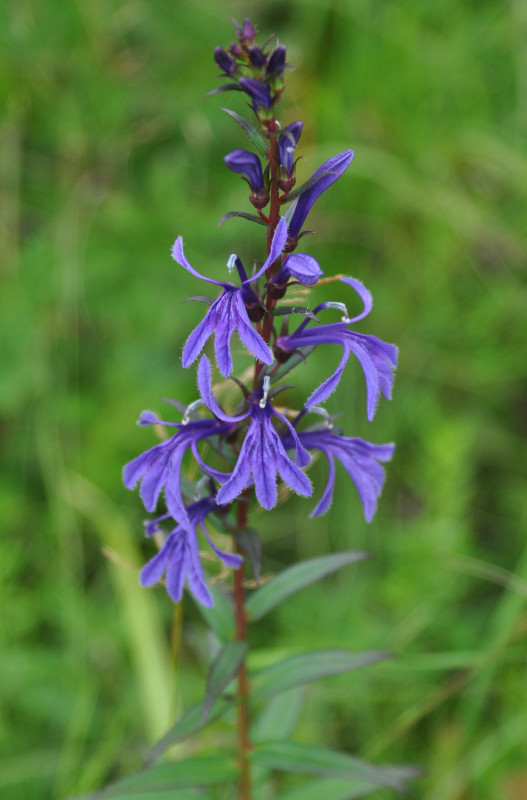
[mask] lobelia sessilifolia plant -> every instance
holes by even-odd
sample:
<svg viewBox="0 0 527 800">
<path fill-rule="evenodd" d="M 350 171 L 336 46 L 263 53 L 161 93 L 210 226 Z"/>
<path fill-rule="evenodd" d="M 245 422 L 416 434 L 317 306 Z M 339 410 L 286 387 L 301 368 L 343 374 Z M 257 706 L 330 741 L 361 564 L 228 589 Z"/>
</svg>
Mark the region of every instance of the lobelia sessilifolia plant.
<svg viewBox="0 0 527 800">
<path fill-rule="evenodd" d="M 398 349 L 372 335 L 357 332 L 353 326 L 368 315 L 372 307 L 372 296 L 358 279 L 344 276 L 325 278 L 318 262 L 307 252 L 304 225 L 314 203 L 350 166 L 354 152 L 348 149 L 324 162 L 299 189 L 295 174 L 303 122 L 280 123 L 277 109 L 285 86 L 286 48 L 278 43 L 258 46 L 255 27 L 246 18 L 229 49 L 215 48 L 215 60 L 228 82 L 212 92 L 238 91 L 250 101 L 251 120 L 225 109 L 240 125 L 255 149 L 235 149 L 224 158 L 226 166 L 245 180 L 255 213 L 229 212 L 221 221 L 237 215 L 264 227 L 266 243 L 261 245 L 261 261 L 248 268 L 236 253 L 227 258 L 227 274 L 204 275 L 189 263 L 179 235 L 171 251 L 175 262 L 197 279 L 218 288 L 217 297 L 192 297 L 207 303 L 209 308 L 182 348 L 184 369 L 197 362 L 198 399 L 187 407 L 171 401 L 182 414 L 181 421 L 160 420 L 151 410 L 141 413 L 139 424 L 171 428 L 173 433 L 124 467 L 124 485 L 131 490 L 140 482 L 140 496 L 148 513 L 156 511 L 162 491 L 167 511 L 146 524 L 146 536 L 155 535 L 161 547 L 141 571 L 141 585 L 149 587 L 163 580 L 173 603 L 181 602 L 185 584 L 203 609 L 219 641 L 219 649 L 209 673 L 205 700 L 187 711 L 152 752 L 146 770 L 111 787 L 115 798 L 136 786 L 160 790 L 217 784 L 238 786 L 238 798 L 272 797 L 270 775 L 282 770 L 319 776 L 309 797 L 361 797 L 385 786 L 403 792 L 405 781 L 413 774 L 411 768 L 371 765 L 347 754 L 289 741 L 290 730 L 285 723 L 280 693 L 312 680 L 377 662 L 388 656 L 381 652 L 320 651 L 296 655 L 255 674 L 248 674 L 246 628 L 299 589 L 366 556 L 362 551 L 324 555 L 296 564 L 259 586 L 262 546 L 258 533 L 248 523 L 254 501 L 269 511 L 277 504 L 277 475 L 291 491 L 306 498 L 315 493 L 306 471 L 315 450 L 324 453 L 330 473 L 310 516 L 326 513 L 332 501 L 337 458 L 357 488 L 366 521 L 372 520 L 385 475 L 382 464 L 392 459 L 394 444 L 375 444 L 345 434 L 321 405 L 336 389 L 351 353 L 356 357 L 365 376 L 367 418 L 371 421 L 381 394 L 390 399 Z M 198 732 L 207 723 L 236 709 L 237 753 L 167 762 L 158 760 L 174 742 Z M 278 393 L 292 387 L 282 382 L 314 352 L 333 344 L 342 347 L 342 357 L 335 371 L 315 388 L 295 413 L 278 405 Z M 232 594 L 207 583 L 200 552 L 199 528 L 213 553 L 233 575 Z M 239 406 L 228 412 L 220 403 L 213 381 L 214 369 L 237 385 Z M 306 298 L 311 288 L 324 282 L 339 292 L 312 308 L 286 301 L 288 291 Z M 231 343 L 234 332 L 254 358 L 253 368 L 236 378 Z M 201 474 L 193 483 L 183 475 L 183 460 L 189 451 Z M 209 534 L 208 525 L 232 537 L 233 546 L 222 550 Z M 245 561 L 251 564 L 256 589 L 248 595 Z M 214 367 L 202 350 L 214 333 Z M 361 311 L 352 315 L 347 309 L 357 306 Z M 235 679 L 236 691 L 225 692 Z M 220 788 L 220 796 L 234 796 Z M 285 792 L 281 798 L 298 796 Z"/>
</svg>

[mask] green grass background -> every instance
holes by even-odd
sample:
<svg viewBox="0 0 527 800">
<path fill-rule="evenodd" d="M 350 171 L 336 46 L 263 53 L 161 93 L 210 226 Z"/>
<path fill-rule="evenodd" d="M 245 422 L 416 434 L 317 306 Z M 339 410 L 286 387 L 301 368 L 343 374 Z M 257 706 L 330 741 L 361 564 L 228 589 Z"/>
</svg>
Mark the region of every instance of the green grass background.
<svg viewBox="0 0 527 800">
<path fill-rule="evenodd" d="M 375 309 L 359 328 L 400 345 L 400 364 L 392 403 L 382 403 L 373 424 L 365 422 L 363 378 L 353 363 L 327 408 L 342 409 L 345 433 L 398 444 L 378 513 L 368 526 L 347 477 L 339 471 L 335 501 L 325 518 L 306 520 L 314 502 L 297 499 L 252 521 L 265 538 L 266 572 L 307 557 L 341 549 L 367 549 L 377 556 L 291 599 L 252 633 L 254 666 L 312 647 L 388 648 L 398 656 L 391 662 L 313 685 L 304 696 L 296 738 L 360 753 L 373 760 L 416 763 L 427 769 L 416 795 L 427 800 L 521 800 L 527 794 L 527 696 L 525 679 L 527 622 L 526 457 L 526 366 L 527 6 L 519 0 L 444 0 L 441 4 L 402 0 L 301 0 L 258 2 L 195 0 L 6 0 L 0 11 L 0 47 L 2 207 L 0 223 L 2 375 L 0 386 L 2 449 L 0 572 L 1 577 L 0 796 L 14 800 L 58 798 L 91 790 L 140 764 L 149 746 L 187 706 L 201 697 L 213 645 L 191 601 L 185 600 L 181 650 L 171 653 L 172 608 L 163 590 L 141 590 L 135 570 L 153 550 L 143 542 L 141 503 L 121 486 L 121 465 L 153 442 L 152 433 L 134 426 L 141 408 L 163 409 L 160 398 L 196 399 L 195 371 L 180 368 L 181 345 L 204 309 L 180 300 L 203 289 L 169 258 L 169 247 L 183 233 L 191 263 L 218 278 L 232 250 L 248 258 L 261 248 L 261 230 L 240 219 L 215 227 L 225 210 L 248 209 L 243 183 L 225 169 L 221 158 L 229 149 L 245 146 L 243 134 L 219 107 L 245 108 L 241 95 L 202 96 L 216 85 L 213 47 L 231 41 L 230 16 L 251 15 L 265 35 L 277 31 L 296 70 L 289 74 L 283 120 L 303 119 L 301 179 L 331 155 L 351 146 L 357 153 L 350 170 L 319 203 L 309 222 L 320 234 L 308 244 L 327 274 L 342 272 L 361 278 L 374 294 Z M 327 374 L 327 358 L 318 354 L 296 372 L 299 398 Z M 326 472 L 322 461 L 311 470 L 320 492 Z M 104 546 L 117 554 L 118 565 L 101 554 Z M 336 285 L 319 291 L 340 299 Z"/>
</svg>

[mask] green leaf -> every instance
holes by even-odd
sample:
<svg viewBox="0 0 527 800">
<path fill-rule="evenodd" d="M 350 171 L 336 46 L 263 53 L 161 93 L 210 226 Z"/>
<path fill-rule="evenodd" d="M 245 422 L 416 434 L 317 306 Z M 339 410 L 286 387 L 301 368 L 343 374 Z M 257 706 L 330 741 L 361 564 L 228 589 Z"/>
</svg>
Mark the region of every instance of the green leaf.
<svg viewBox="0 0 527 800">
<path fill-rule="evenodd" d="M 298 687 L 282 693 L 279 697 L 275 696 L 270 698 L 265 704 L 260 714 L 252 727 L 252 733 L 251 740 L 255 743 L 267 740 L 289 739 L 297 723 L 303 708 L 305 691 L 303 687 Z"/>
<path fill-rule="evenodd" d="M 316 346 L 306 347 L 298 348 L 285 363 L 284 362 L 272 377 L 271 375 L 271 382 L 274 383 L 278 381 L 291 371 L 300 363 L 305 361 L 308 355 L 310 355 L 314 350 Z"/>
<path fill-rule="evenodd" d="M 303 184 L 290 193 L 287 197 L 282 200 L 282 204 L 287 204 L 296 199 L 303 193 L 313 185 L 322 177 L 327 175 L 336 174 L 332 171 L 328 171 L 314 175 Z"/>
<path fill-rule="evenodd" d="M 243 91 L 242 87 L 236 83 L 231 83 L 229 84 L 225 84 L 218 87 L 206 93 L 205 97 L 216 95 L 224 92 L 231 91 Z"/>
<path fill-rule="evenodd" d="M 248 647 L 247 642 L 235 641 L 231 641 L 222 648 L 211 667 L 208 677 L 206 694 L 201 717 L 202 723 L 206 722 L 209 713 L 215 700 L 233 678 L 237 672 L 244 660 Z"/>
<path fill-rule="evenodd" d="M 113 798 L 116 800 L 174 800 L 174 788 L 159 789 L 140 791 L 133 790 L 129 791 L 123 790 L 125 792 L 115 796 L 111 795 L 101 794 L 93 795 L 89 798 L 78 798 L 75 800 L 98 800 L 108 797 L 108 799 Z M 180 790 L 178 787 L 177 796 L 177 800 L 213 800 L 209 795 L 204 795 L 200 789 L 186 789 Z"/>
<path fill-rule="evenodd" d="M 316 316 L 309 308 L 300 306 L 281 306 L 273 310 L 272 315 L 275 316 L 282 316 L 290 314 L 300 314 L 306 316 L 310 319 L 318 322 L 318 318 Z"/>
<path fill-rule="evenodd" d="M 148 797 L 157 800 L 158 793 L 188 787 L 209 785 L 228 782 L 236 778 L 240 771 L 234 762 L 225 757 L 188 758 L 178 762 L 171 762 L 163 763 L 124 778 L 92 796 L 92 800 L 104 800 L 111 798 L 115 800 L 123 800 L 135 795 L 140 800 L 144 800 Z"/>
<path fill-rule="evenodd" d="M 279 741 L 271 741 L 258 746 L 250 755 L 251 760 L 258 766 L 270 769 L 305 774 L 313 774 L 328 777 L 358 780 L 376 787 L 389 787 L 398 791 L 404 792 L 405 788 L 401 780 L 388 769 L 384 771 L 383 767 L 377 767 L 346 753 L 331 750 L 313 745 L 293 742 Z"/>
<path fill-rule="evenodd" d="M 269 145 L 264 138 L 251 122 L 242 117 L 234 111 L 223 107 L 222 110 L 234 119 L 240 125 L 247 136 L 263 158 L 268 159 Z"/>
<path fill-rule="evenodd" d="M 377 663 L 390 657 L 388 653 L 380 651 L 366 651 L 359 654 L 344 650 L 325 650 L 322 651 L 297 655 L 284 660 L 261 671 L 254 676 L 251 683 L 253 696 L 259 696 L 271 694 L 321 678 L 354 670 L 366 666 Z"/>
<path fill-rule="evenodd" d="M 286 569 L 252 594 L 245 606 L 249 621 L 254 621 L 259 619 L 285 599 L 307 586 L 347 565 L 371 557 L 367 553 L 359 551 L 346 551 L 332 554 L 304 561 Z"/>
<path fill-rule="evenodd" d="M 240 217 L 253 222 L 266 226 L 266 222 L 257 215 L 245 212 L 239 211 L 230 211 L 223 215 L 219 221 L 217 227 L 221 226 L 224 222 L 231 218 Z"/>
<path fill-rule="evenodd" d="M 305 784 L 291 791 L 281 795 L 280 800 L 320 800 L 321 797 L 325 800 L 353 800 L 364 797 L 378 791 L 378 787 L 364 782 L 346 779 L 321 779 Z"/>
<path fill-rule="evenodd" d="M 246 528 L 242 530 L 234 530 L 232 534 L 240 548 L 248 558 L 251 566 L 256 583 L 259 583 L 261 573 L 262 553 L 262 541 L 257 531 L 250 528 Z"/>
<path fill-rule="evenodd" d="M 209 625 L 222 643 L 226 643 L 230 641 L 234 638 L 234 612 L 231 600 L 217 585 L 213 584 L 208 586 L 213 598 L 214 606 L 210 608 L 196 601 L 196 606 Z"/>
<path fill-rule="evenodd" d="M 189 708 L 174 725 L 153 748 L 150 753 L 146 763 L 147 767 L 151 765 L 159 756 L 175 743 L 189 737 L 203 729 L 204 725 L 202 721 L 203 702 L 200 701 Z M 219 718 L 229 711 L 237 702 L 237 698 L 218 697 L 209 711 L 206 724 L 207 725 Z"/>
</svg>

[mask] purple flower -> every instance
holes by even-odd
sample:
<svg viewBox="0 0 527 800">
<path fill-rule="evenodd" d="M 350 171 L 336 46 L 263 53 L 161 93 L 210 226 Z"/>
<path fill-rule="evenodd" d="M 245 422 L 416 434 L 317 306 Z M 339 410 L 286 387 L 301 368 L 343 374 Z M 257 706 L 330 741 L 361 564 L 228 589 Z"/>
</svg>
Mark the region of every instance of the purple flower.
<svg viewBox="0 0 527 800">
<path fill-rule="evenodd" d="M 197 538 L 197 527 L 201 527 L 210 546 L 217 556 L 229 567 L 237 569 L 241 566 L 242 560 L 241 556 L 225 552 L 215 546 L 205 527 L 204 518 L 217 507 L 213 497 L 207 497 L 189 505 L 187 509 L 188 524 L 184 526 L 180 524 L 170 533 L 158 553 L 145 565 L 140 574 L 140 581 L 143 586 L 151 586 L 158 582 L 166 570 L 166 590 L 174 602 L 181 601 L 185 579 L 187 578 L 190 590 L 199 602 L 208 607 L 213 605 L 212 597 L 205 581 L 199 554 Z M 150 524 L 155 525 L 159 519 Z"/>
<path fill-rule="evenodd" d="M 276 503 L 277 498 L 276 477 L 277 472 L 291 489 L 304 496 L 311 496 L 312 488 L 308 479 L 299 467 L 307 465 L 310 460 L 309 455 L 302 446 L 294 429 L 289 421 L 272 407 L 267 398 L 269 387 L 269 378 L 264 378 L 264 389 L 251 395 L 249 409 L 240 415 L 232 417 L 225 414 L 218 404 L 212 391 L 210 365 L 207 358 L 203 356 L 198 367 L 198 384 L 202 400 L 219 420 L 232 423 L 249 418 L 249 427 L 242 444 L 235 467 L 231 474 L 225 473 L 221 476 L 217 471 L 214 476 L 224 484 L 216 497 L 217 504 L 229 503 L 241 494 L 243 490 L 254 483 L 258 501 L 265 509 L 271 509 Z M 289 458 L 279 435 L 272 424 L 273 417 L 277 418 L 289 429 L 289 436 L 296 450 L 296 463 Z"/>
<path fill-rule="evenodd" d="M 201 466 L 205 467 L 197 449 L 197 443 L 203 439 L 232 431 L 234 426 L 215 420 L 203 420 L 175 423 L 160 421 L 153 412 L 146 411 L 141 414 L 139 424 L 143 425 L 158 424 L 177 428 L 176 434 L 146 451 L 125 466 L 123 472 L 123 481 L 126 489 L 133 489 L 140 480 L 140 496 L 147 511 L 154 511 L 162 489 L 165 488 L 165 497 L 170 516 L 180 523 L 188 525 L 189 521 L 180 488 L 180 476 L 182 461 L 187 450 L 191 449 Z"/>
<path fill-rule="evenodd" d="M 292 176 L 294 164 L 294 152 L 299 140 L 304 124 L 300 121 L 296 121 L 285 127 L 279 137 L 279 142 L 280 164 L 285 170 L 288 177 Z"/>
<path fill-rule="evenodd" d="M 241 27 L 233 20 L 234 23 L 237 30 L 239 40 L 242 44 L 251 42 L 255 39 L 256 35 L 256 28 L 251 23 L 250 18 L 245 18 L 242 26 Z"/>
<path fill-rule="evenodd" d="M 242 149 L 236 149 L 223 158 L 228 168 L 234 172 L 243 175 L 248 180 L 253 192 L 257 192 L 264 187 L 262 169 L 260 160 L 257 155 L 246 150 Z"/>
<path fill-rule="evenodd" d="M 261 69 L 265 64 L 267 59 L 265 55 L 261 49 L 256 46 L 252 46 L 254 47 L 249 48 L 249 58 L 252 65 L 258 69 Z"/>
<path fill-rule="evenodd" d="M 286 59 L 286 46 L 280 45 L 275 48 L 270 57 L 265 72 L 266 78 L 280 77 L 283 73 Z"/>
<path fill-rule="evenodd" d="M 397 349 L 394 345 L 386 343 L 374 336 L 357 333 L 349 329 L 348 325 L 361 319 L 368 314 L 372 306 L 371 295 L 359 281 L 351 278 L 340 279 L 354 288 L 363 301 L 364 307 L 362 312 L 356 317 L 349 319 L 344 305 L 339 303 L 322 303 L 313 310 L 315 314 L 324 308 L 337 306 L 344 310 L 346 315 L 343 322 L 318 326 L 314 328 L 308 327 L 309 320 L 303 321 L 294 333 L 278 337 L 275 344 L 275 351 L 279 360 L 284 360 L 283 355 L 299 348 L 328 344 L 340 344 L 343 349 L 343 356 L 335 372 L 314 391 L 306 402 L 306 408 L 320 404 L 336 389 L 350 354 L 354 353 L 362 367 L 366 382 L 367 396 L 367 414 L 369 421 L 373 418 L 380 393 L 390 400 L 393 383 L 393 374 L 397 361 Z"/>
<path fill-rule="evenodd" d="M 222 70 L 226 75 L 230 77 L 237 69 L 235 61 L 227 51 L 220 47 L 216 47 L 214 53 L 214 58 L 217 64 Z"/>
<path fill-rule="evenodd" d="M 273 278 L 273 283 L 280 285 L 284 285 L 291 276 L 302 284 L 309 286 L 314 285 L 323 274 L 318 262 L 313 257 L 308 254 L 302 253 L 295 253 L 288 256 L 283 263 L 278 273 Z"/>
<path fill-rule="evenodd" d="M 254 78 L 241 78 L 238 83 L 242 88 L 251 98 L 254 111 L 257 111 L 260 106 L 268 109 L 273 105 L 273 99 L 268 84 L 260 81 Z"/>
<path fill-rule="evenodd" d="M 358 438 L 345 437 L 326 428 L 321 430 L 302 432 L 298 434 L 301 443 L 308 449 L 319 449 L 326 455 L 329 466 L 328 480 L 322 496 L 310 517 L 321 515 L 327 511 L 332 501 L 335 477 L 335 457 L 342 463 L 356 487 L 362 504 L 366 521 L 370 522 L 374 516 L 378 498 L 381 492 L 386 472 L 379 462 L 390 461 L 394 451 L 394 444 L 375 445 Z M 288 448 L 296 447 L 296 442 L 288 438 L 283 444 Z"/>
<path fill-rule="evenodd" d="M 310 180 L 319 175 L 321 176 L 313 183 L 300 195 L 295 204 L 289 224 L 289 235 L 292 240 L 297 239 L 306 218 L 311 208 L 320 195 L 342 175 L 352 161 L 354 154 L 352 150 L 347 150 L 331 158 L 327 161 L 314 173 Z"/>
<path fill-rule="evenodd" d="M 229 260 L 229 266 L 236 266 L 241 276 L 241 289 L 230 283 L 217 281 L 202 275 L 193 268 L 187 260 L 183 251 L 182 237 L 178 237 L 173 247 L 172 257 L 189 272 L 200 279 L 223 287 L 223 291 L 213 303 L 202 321 L 189 336 L 183 350 L 183 366 L 187 367 L 197 358 L 210 335 L 215 331 L 215 349 L 217 362 L 220 370 L 225 377 L 229 375 L 233 367 L 230 343 L 233 332 L 237 330 L 241 340 L 252 354 L 263 363 L 273 364 L 273 357 L 268 345 L 251 325 L 244 300 L 250 303 L 259 300 L 251 289 L 249 284 L 261 276 L 281 254 L 287 237 L 287 225 L 283 217 L 276 228 L 269 255 L 260 269 L 252 277 L 247 278 L 239 259 L 234 254 Z"/>
</svg>

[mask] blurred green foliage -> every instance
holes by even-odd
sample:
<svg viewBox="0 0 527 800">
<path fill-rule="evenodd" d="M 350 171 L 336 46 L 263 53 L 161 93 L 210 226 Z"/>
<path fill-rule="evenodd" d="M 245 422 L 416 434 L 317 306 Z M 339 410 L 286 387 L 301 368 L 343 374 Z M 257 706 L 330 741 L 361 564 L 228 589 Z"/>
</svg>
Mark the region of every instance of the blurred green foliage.
<svg viewBox="0 0 527 800">
<path fill-rule="evenodd" d="M 168 257 L 175 236 L 183 233 L 190 262 L 218 277 L 233 249 L 248 258 L 261 255 L 261 230 L 240 219 L 215 227 L 225 210 L 247 209 L 244 186 L 223 167 L 222 155 L 246 142 L 220 105 L 245 110 L 240 95 L 202 96 L 216 85 L 213 46 L 231 41 L 229 15 L 253 17 L 264 34 L 277 31 L 293 63 L 283 120 L 303 119 L 301 179 L 331 155 L 351 145 L 357 154 L 349 171 L 319 203 L 309 222 L 321 234 L 308 242 L 327 274 L 342 272 L 361 278 L 374 294 L 376 308 L 360 329 L 400 344 L 400 364 L 393 403 L 383 402 L 372 425 L 365 423 L 363 379 L 354 363 L 327 407 L 345 410 L 341 423 L 346 433 L 398 444 L 378 513 L 368 526 L 346 476 L 339 473 L 335 503 L 325 518 L 305 519 L 315 502 L 295 499 L 272 514 L 255 514 L 252 523 L 265 537 L 267 573 L 301 558 L 347 548 L 371 550 L 377 558 L 294 597 L 254 630 L 254 667 L 312 647 L 388 648 L 398 656 L 393 661 L 310 687 L 301 708 L 299 740 L 335 746 L 373 759 L 418 763 L 428 771 L 417 793 L 428 800 L 518 800 L 525 797 L 527 574 L 525 519 L 527 364 L 526 354 L 527 6 L 519 0 L 448 0 L 434 5 L 407 0 L 305 0 L 217 3 L 212 0 L 6 0 L 0 11 L 2 215 L 0 220 L 2 373 L 0 407 L 2 433 L 1 644 L 0 796 L 36 800 L 88 791 L 140 764 L 148 747 L 183 709 L 202 696 L 211 649 L 200 614 L 185 600 L 181 647 L 164 590 L 140 590 L 135 570 L 152 548 L 143 544 L 141 504 L 120 485 L 121 464 L 152 443 L 151 432 L 133 426 L 143 407 L 162 408 L 160 397 L 196 398 L 194 371 L 180 368 L 181 345 L 204 309 L 181 299 L 202 289 Z M 328 372 L 323 356 L 296 372 L 299 398 Z M 311 470 L 320 490 L 325 468 L 322 461 Z"/>
</svg>

